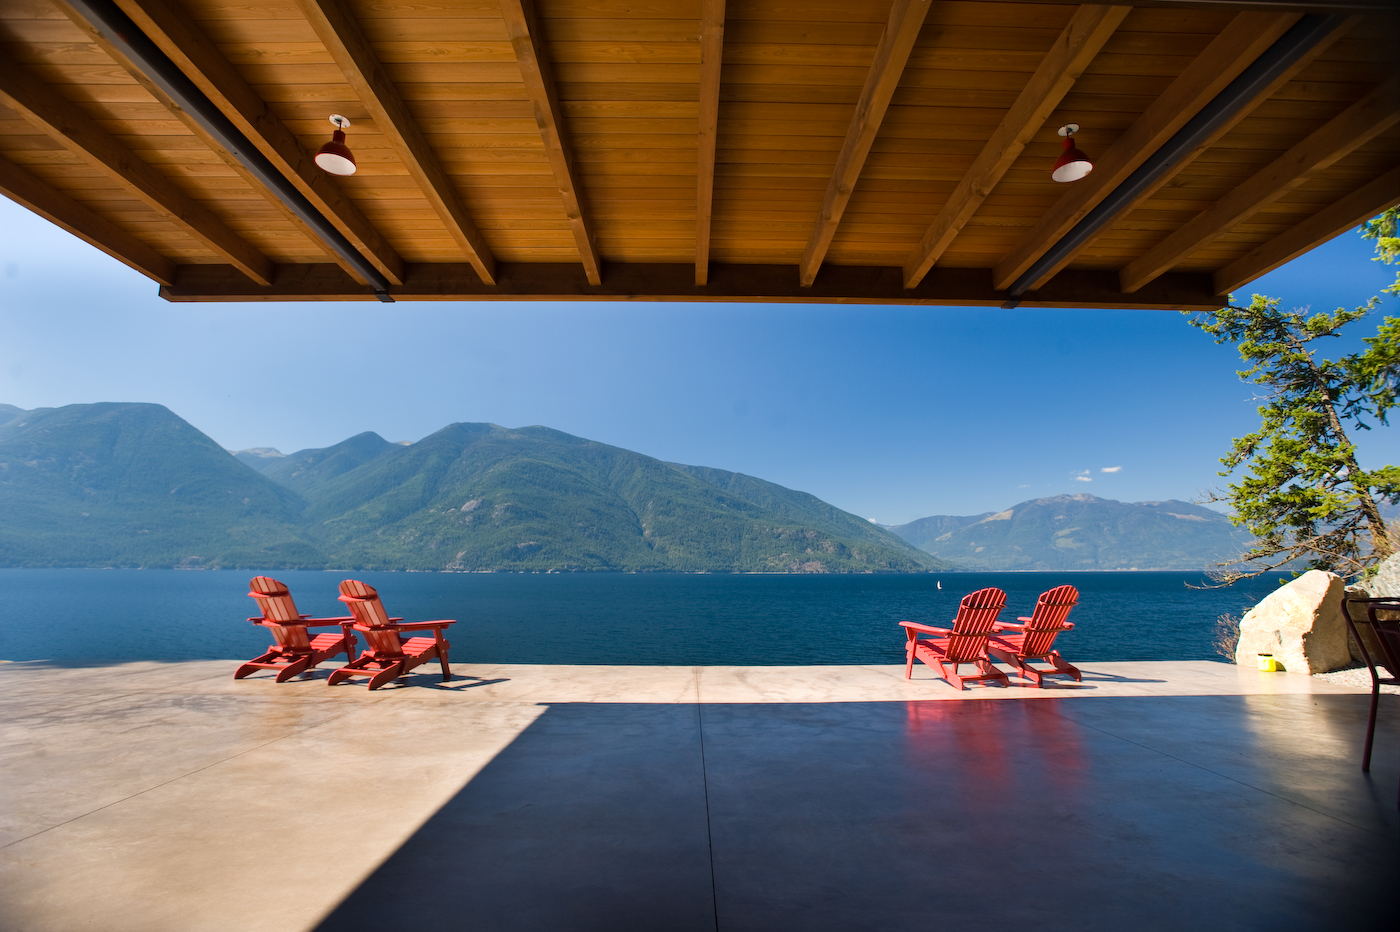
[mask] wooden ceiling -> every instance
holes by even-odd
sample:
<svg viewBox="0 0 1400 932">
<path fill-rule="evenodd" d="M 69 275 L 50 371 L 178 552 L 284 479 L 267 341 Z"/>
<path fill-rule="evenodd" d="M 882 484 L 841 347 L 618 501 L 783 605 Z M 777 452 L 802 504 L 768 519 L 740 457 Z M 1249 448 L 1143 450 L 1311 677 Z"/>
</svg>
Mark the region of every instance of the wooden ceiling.
<svg viewBox="0 0 1400 932">
<path fill-rule="evenodd" d="M 0 0 L 0 191 L 152 278 L 170 301 L 382 299 L 631 299 L 1178 308 L 1216 308 L 1225 294 L 1400 201 L 1400 20 L 1393 0 L 1158 1 L 1109 6 L 979 0 Z M 320 172 L 310 159 L 330 135 L 329 114 L 344 113 L 359 172 L 343 179 Z M 1075 121 L 1095 172 L 1068 186 L 1051 181 L 1061 125 Z"/>
</svg>

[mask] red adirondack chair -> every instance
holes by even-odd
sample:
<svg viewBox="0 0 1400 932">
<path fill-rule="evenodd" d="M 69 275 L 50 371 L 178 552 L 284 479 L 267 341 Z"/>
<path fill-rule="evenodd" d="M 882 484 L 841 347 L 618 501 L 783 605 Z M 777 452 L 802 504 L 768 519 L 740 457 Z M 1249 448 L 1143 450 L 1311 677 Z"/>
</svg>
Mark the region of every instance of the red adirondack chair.
<svg viewBox="0 0 1400 932">
<path fill-rule="evenodd" d="M 354 615 L 353 629 L 365 636 L 368 648 L 354 661 L 332 672 L 328 679 L 328 686 L 356 676 L 369 676 L 368 688 L 372 690 L 392 681 L 431 659 L 438 658 L 445 683 L 450 679 L 448 654 L 450 646 L 442 631 L 456 620 L 441 620 L 403 624 L 401 617 L 388 617 L 375 588 L 356 580 L 344 580 L 340 586 L 340 601 L 345 602 Z M 433 636 L 403 637 L 400 633 L 432 630 Z"/>
<path fill-rule="evenodd" d="M 1081 672 L 1063 659 L 1053 644 L 1059 633 L 1075 626 L 1065 620 L 1078 600 L 1078 589 L 1069 585 L 1063 585 L 1042 593 L 1038 599 L 1031 617 L 1018 617 L 1019 624 L 998 622 L 995 626 L 995 632 L 988 642 L 988 653 L 996 659 L 1016 667 L 1017 674 L 1034 682 L 1037 687 L 1042 686 L 1042 677 L 1052 675 L 1066 675 L 1082 682 Z M 1042 670 L 1029 666 L 1032 660 L 1051 664 L 1054 669 Z"/>
<path fill-rule="evenodd" d="M 938 670 L 942 677 L 960 690 L 965 689 L 965 682 L 989 680 L 1010 686 L 1007 675 L 994 667 L 986 651 L 988 638 L 994 629 L 997 617 L 1007 598 L 1005 592 L 997 588 L 986 588 L 963 597 L 952 630 L 908 621 L 900 621 L 900 625 L 906 628 L 906 679 L 911 679 L 915 659 L 922 660 L 925 664 Z M 979 672 L 973 675 L 960 675 L 957 668 L 964 663 L 973 663 Z M 935 635 L 927 638 L 919 638 L 919 632 Z"/>
<path fill-rule="evenodd" d="M 352 659 L 356 641 L 350 627 L 353 617 L 317 618 L 299 614 L 287 587 L 282 583 L 269 577 L 260 576 L 252 578 L 248 595 L 256 600 L 263 613 L 261 617 L 248 618 L 254 624 L 264 626 L 272 632 L 275 642 L 266 653 L 242 665 L 235 671 L 234 678 L 241 679 L 259 669 L 277 670 L 276 682 L 285 682 L 343 651 L 347 661 Z M 341 626 L 340 633 L 309 636 L 307 628 Z"/>
</svg>

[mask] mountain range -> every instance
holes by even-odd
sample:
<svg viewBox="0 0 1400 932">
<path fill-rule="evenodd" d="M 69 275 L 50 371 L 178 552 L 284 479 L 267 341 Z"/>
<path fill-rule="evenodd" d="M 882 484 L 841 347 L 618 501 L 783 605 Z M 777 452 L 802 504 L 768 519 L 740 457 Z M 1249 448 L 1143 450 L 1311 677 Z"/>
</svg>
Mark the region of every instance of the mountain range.
<svg viewBox="0 0 1400 932">
<path fill-rule="evenodd" d="M 1006 571 L 1199 570 L 1232 560 L 1246 549 L 1250 535 L 1235 527 L 1226 515 L 1178 500 L 1127 503 L 1103 499 L 1089 494 L 1062 495 L 1025 501 L 1006 510 L 971 516 L 935 515 L 888 529 L 933 556 L 969 570 Z"/>
<path fill-rule="evenodd" d="M 509 429 L 489 424 L 456 423 L 412 444 L 393 443 L 367 432 L 330 447 L 283 455 L 266 447 L 232 453 L 161 405 L 106 403 L 30 410 L 0 405 L 0 566 L 172 566 L 480 571 L 919 572 L 948 566 L 884 529 L 805 493 L 725 470 L 671 463 L 542 427 Z"/>
</svg>

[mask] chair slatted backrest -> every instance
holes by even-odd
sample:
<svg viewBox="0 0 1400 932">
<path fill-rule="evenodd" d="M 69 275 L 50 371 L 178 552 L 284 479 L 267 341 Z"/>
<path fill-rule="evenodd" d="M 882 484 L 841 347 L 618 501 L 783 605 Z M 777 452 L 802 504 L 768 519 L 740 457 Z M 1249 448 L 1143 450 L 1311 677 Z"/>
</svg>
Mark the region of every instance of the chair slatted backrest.
<svg viewBox="0 0 1400 932">
<path fill-rule="evenodd" d="M 1007 599 L 1006 592 L 997 588 L 987 588 L 964 596 L 960 603 L 958 614 L 946 648 L 947 660 L 953 662 L 973 662 L 983 656 L 987 640 Z"/>
<path fill-rule="evenodd" d="M 1387 597 L 1371 598 L 1356 598 L 1346 597 L 1343 602 L 1346 619 L 1351 627 L 1352 637 L 1359 642 L 1363 652 L 1372 665 L 1384 666 L 1392 679 L 1400 677 L 1400 598 Z M 1358 607 L 1362 610 L 1357 613 L 1353 607 Z"/>
<path fill-rule="evenodd" d="M 250 581 L 249 596 L 255 599 L 262 613 L 262 617 L 279 647 L 310 650 L 310 644 L 306 628 L 300 625 L 286 626 L 282 623 L 299 620 L 300 616 L 288 589 L 283 583 L 269 577 L 257 576 Z"/>
<path fill-rule="evenodd" d="M 346 603 L 355 619 L 357 627 L 366 638 L 368 648 L 375 653 L 402 654 L 402 646 L 398 633 L 393 628 L 376 590 L 367 584 L 357 580 L 345 580 L 340 585 L 340 600 Z"/>
<path fill-rule="evenodd" d="M 1038 599 L 1031 620 L 1025 626 L 1025 638 L 1022 653 L 1028 657 L 1039 657 L 1050 653 L 1054 641 L 1060 631 L 1065 630 L 1067 617 L 1077 603 L 1079 593 L 1074 586 L 1062 585 L 1042 593 Z"/>
</svg>

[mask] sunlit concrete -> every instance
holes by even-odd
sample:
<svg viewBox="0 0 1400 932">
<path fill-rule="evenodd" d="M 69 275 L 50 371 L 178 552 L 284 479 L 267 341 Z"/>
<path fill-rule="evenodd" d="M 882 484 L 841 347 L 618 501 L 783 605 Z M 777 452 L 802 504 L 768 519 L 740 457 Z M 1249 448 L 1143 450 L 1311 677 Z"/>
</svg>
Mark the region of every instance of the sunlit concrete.
<svg viewBox="0 0 1400 932">
<path fill-rule="evenodd" d="M 233 682 L 233 661 L 70 668 L 0 663 L 0 930 L 275 930 L 400 928 L 495 929 L 637 928 L 756 929 L 921 928 L 999 920 L 1084 928 L 1315 927 L 1329 916 L 1364 930 L 1396 899 L 1398 703 L 1386 695 L 1372 776 L 1358 768 L 1367 697 L 1355 688 L 1213 663 L 1086 663 L 1083 684 L 954 690 L 921 665 L 907 682 L 902 666 L 790 667 L 598 667 L 459 664 L 446 685 L 427 667 L 386 690 L 325 686 L 324 673 L 279 686 L 264 676 Z"/>
</svg>

